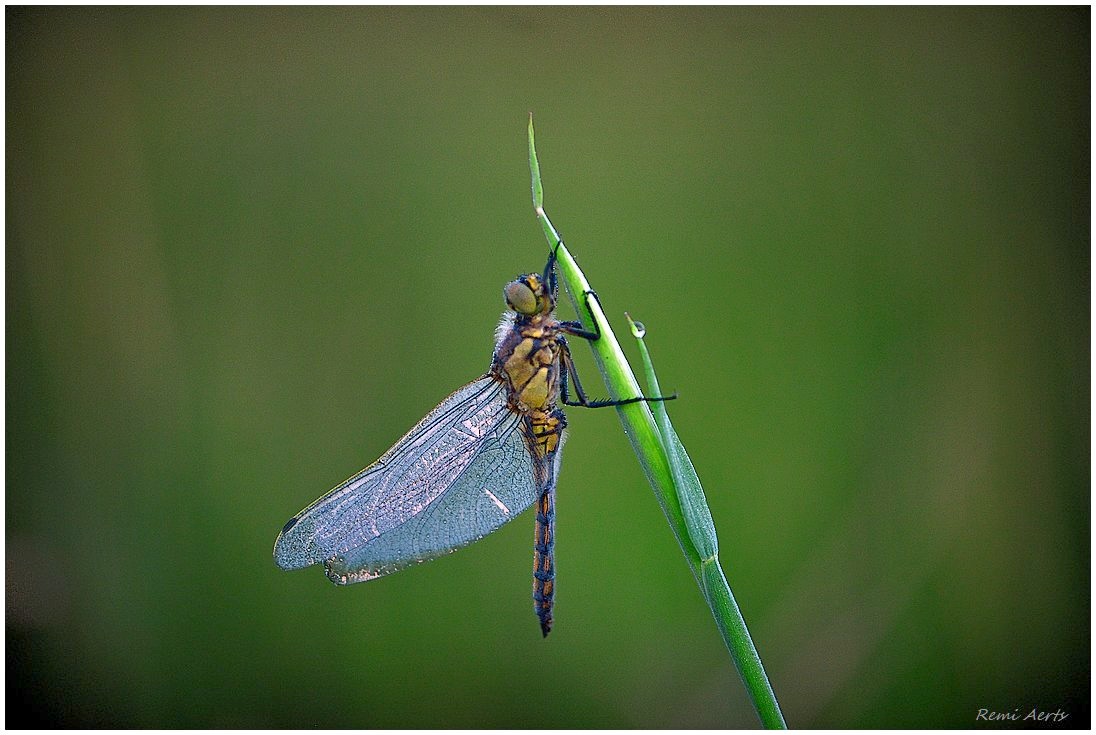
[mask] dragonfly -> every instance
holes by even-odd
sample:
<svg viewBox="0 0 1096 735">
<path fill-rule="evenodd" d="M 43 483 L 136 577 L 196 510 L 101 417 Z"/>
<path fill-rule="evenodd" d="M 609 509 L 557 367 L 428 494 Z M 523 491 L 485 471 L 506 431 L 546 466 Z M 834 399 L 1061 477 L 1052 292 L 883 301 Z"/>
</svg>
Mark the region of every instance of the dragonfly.
<svg viewBox="0 0 1096 735">
<path fill-rule="evenodd" d="M 274 559 L 278 566 L 288 571 L 322 563 L 330 580 L 339 585 L 369 581 L 452 552 L 484 537 L 535 504 L 533 592 L 534 610 L 545 638 L 552 628 L 555 587 L 555 495 L 567 420 L 557 401 L 565 405 L 596 408 L 676 398 L 640 396 L 615 400 L 589 400 L 580 384 L 566 336 L 595 341 L 601 337 L 600 329 L 586 330 L 580 321 L 559 321 L 554 317 L 558 288 L 555 267 L 559 245 L 552 249 L 543 272 L 521 275 L 503 288 L 507 308 L 497 326 L 492 360 L 488 372 L 449 395 L 377 460 L 293 516 L 282 529 L 275 542 Z M 590 290 L 583 295 L 589 311 L 589 299 L 598 297 Z"/>
</svg>

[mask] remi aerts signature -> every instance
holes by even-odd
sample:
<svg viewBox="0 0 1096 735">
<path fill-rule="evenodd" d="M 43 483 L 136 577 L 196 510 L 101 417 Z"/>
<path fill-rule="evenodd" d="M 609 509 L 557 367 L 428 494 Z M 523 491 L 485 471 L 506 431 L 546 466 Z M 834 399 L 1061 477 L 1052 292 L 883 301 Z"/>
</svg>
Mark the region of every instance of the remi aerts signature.
<svg viewBox="0 0 1096 735">
<path fill-rule="evenodd" d="M 1027 710 L 1016 708 L 1011 711 L 995 711 L 984 708 L 979 708 L 975 720 L 992 721 L 1020 721 L 1054 723 L 1059 723 L 1067 719 L 1070 714 L 1060 709 L 1053 711 L 1044 711 L 1034 708 Z"/>
</svg>

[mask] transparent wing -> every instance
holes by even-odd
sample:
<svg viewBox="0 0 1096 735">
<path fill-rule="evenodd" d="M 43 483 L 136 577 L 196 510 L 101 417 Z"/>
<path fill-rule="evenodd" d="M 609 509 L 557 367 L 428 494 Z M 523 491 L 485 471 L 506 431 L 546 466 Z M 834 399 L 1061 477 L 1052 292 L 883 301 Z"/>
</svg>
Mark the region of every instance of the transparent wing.
<svg viewBox="0 0 1096 735">
<path fill-rule="evenodd" d="M 373 464 L 340 485 L 292 518 L 278 537 L 274 550 L 275 562 L 284 569 L 296 569 L 323 562 L 331 581 L 342 584 L 369 580 L 453 550 L 485 536 L 529 507 L 558 465 L 555 457 L 536 460 L 526 447 L 521 417 L 507 407 L 505 387 L 488 374 L 454 392 Z"/>
</svg>

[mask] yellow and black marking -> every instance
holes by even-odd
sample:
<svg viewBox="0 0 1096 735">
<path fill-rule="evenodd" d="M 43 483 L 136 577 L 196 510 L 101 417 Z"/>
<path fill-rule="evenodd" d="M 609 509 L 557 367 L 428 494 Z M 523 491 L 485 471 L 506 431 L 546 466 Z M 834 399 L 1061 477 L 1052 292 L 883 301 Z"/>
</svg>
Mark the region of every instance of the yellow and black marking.
<svg viewBox="0 0 1096 735">
<path fill-rule="evenodd" d="M 528 432 L 531 438 L 531 448 L 538 457 L 548 457 L 555 453 L 559 446 L 563 431 L 566 426 L 566 421 L 562 411 L 556 409 L 550 414 L 543 414 L 539 411 L 530 417 Z"/>
<path fill-rule="evenodd" d="M 543 274 L 522 275 L 504 287 L 504 295 L 510 310 L 499 327 L 491 374 L 506 386 L 510 408 L 526 417 L 523 427 L 526 445 L 537 461 L 538 496 L 535 532 L 533 599 L 544 636 L 551 630 L 554 595 L 554 501 L 559 449 L 567 419 L 555 403 L 562 398 L 563 404 L 590 407 L 614 406 L 643 400 L 662 400 L 639 397 L 623 400 L 589 401 L 579 382 L 564 334 L 590 340 L 597 340 L 601 333 L 585 330 L 580 322 L 557 320 L 554 316 L 556 301 L 555 251 L 552 251 Z M 569 400 L 568 380 L 575 389 L 577 401 Z"/>
</svg>

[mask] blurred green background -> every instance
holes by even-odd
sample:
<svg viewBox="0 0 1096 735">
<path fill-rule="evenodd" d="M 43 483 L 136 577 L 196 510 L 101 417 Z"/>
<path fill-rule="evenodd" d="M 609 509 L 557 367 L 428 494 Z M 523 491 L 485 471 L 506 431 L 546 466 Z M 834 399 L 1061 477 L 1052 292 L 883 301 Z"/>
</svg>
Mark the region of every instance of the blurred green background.
<svg viewBox="0 0 1096 735">
<path fill-rule="evenodd" d="M 531 608 L 532 515 L 452 556 L 372 583 L 336 589 L 317 569 L 285 574 L 270 558 L 275 535 L 292 513 L 376 457 L 451 390 L 486 371 L 506 280 L 542 266 L 547 249 L 530 207 L 525 133 L 528 110 L 535 114 L 548 209 L 624 337 L 623 310 L 644 321 L 663 387 L 680 392 L 671 414 L 703 480 L 720 535 L 722 559 L 790 725 L 804 727 L 970 727 L 979 709 L 1068 711 L 1066 725 L 1087 726 L 1090 706 L 1089 9 L 29 9 L 7 8 L 7 363 L 6 626 L 8 707 L 52 726 L 237 727 L 754 727 L 757 722 L 709 615 L 613 412 L 574 410 L 558 496 L 558 601 L 555 632 L 543 641 Z M 575 350 L 592 393 L 604 394 L 587 347 Z"/>
</svg>

